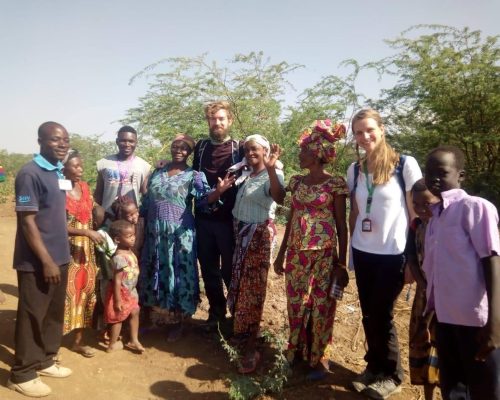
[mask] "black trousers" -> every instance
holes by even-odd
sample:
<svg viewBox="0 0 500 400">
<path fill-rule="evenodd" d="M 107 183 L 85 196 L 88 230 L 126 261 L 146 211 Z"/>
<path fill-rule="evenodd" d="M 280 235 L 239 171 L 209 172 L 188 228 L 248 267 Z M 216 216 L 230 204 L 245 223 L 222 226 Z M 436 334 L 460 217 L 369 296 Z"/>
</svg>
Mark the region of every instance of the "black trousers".
<svg viewBox="0 0 500 400">
<path fill-rule="evenodd" d="M 391 377 L 398 383 L 402 382 L 404 374 L 401 364 L 397 334 L 393 321 L 393 312 L 394 304 L 404 285 L 404 266 L 405 260 L 404 255 L 382 255 L 367 253 L 353 248 L 353 260 L 355 268 L 355 274 L 362 314 L 362 321 L 368 345 L 368 350 L 365 356 L 368 370 L 374 373 L 380 373 L 387 377 Z"/>
<path fill-rule="evenodd" d="M 464 326 L 442 323 L 438 322 L 436 326 L 436 340 L 438 355 L 441 393 L 444 400 L 500 400 L 500 349 L 493 350 L 484 362 L 476 361 L 475 356 L 479 347 L 477 336 L 481 328 L 477 327 Z"/>
<path fill-rule="evenodd" d="M 206 294 L 209 302 L 210 308 L 209 313 L 211 318 L 222 319 L 226 313 L 226 300 L 223 287 L 223 281 L 228 290 L 230 284 L 232 271 L 232 262 L 234 247 L 234 241 L 233 224 L 231 220 L 227 221 L 218 221 L 206 220 L 198 218 L 196 222 L 197 246 L 197 254 L 201 269 Z"/>
<path fill-rule="evenodd" d="M 60 267 L 61 273 L 61 281 L 58 285 L 46 284 L 41 271 L 35 272 L 17 272 L 19 294 L 15 334 L 15 361 L 11 371 L 11 381 L 15 383 L 21 383 L 29 381 L 37 377 L 36 371 L 47 368 L 54 364 L 53 357 L 59 352 L 63 331 L 64 309 L 68 270 L 66 265 Z"/>
</svg>

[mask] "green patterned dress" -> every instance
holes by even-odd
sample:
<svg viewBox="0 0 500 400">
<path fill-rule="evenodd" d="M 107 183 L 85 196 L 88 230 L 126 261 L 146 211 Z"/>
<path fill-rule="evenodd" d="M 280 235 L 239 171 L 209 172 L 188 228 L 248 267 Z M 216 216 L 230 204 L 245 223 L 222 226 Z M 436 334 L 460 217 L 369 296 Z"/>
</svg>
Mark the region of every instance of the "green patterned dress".
<svg viewBox="0 0 500 400">
<path fill-rule="evenodd" d="M 210 190 L 204 174 L 189 168 L 173 176 L 168 176 L 168 165 L 163 168 L 155 170 L 149 179 L 148 188 L 141 207 L 141 214 L 145 219 L 145 240 L 141 256 L 141 284 L 140 289 L 141 305 L 146 306 L 152 306 L 171 311 L 181 312 L 186 315 L 194 315 L 199 299 L 199 290 L 194 217 L 192 211 L 193 200 L 197 203 L 197 207 L 208 207 L 206 197 Z"/>
</svg>

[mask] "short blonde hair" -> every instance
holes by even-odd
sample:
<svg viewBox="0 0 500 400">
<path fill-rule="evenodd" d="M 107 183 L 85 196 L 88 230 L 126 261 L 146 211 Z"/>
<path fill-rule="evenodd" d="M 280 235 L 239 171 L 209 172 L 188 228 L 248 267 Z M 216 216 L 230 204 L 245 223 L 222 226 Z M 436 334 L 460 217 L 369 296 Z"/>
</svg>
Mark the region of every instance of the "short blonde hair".
<svg viewBox="0 0 500 400">
<path fill-rule="evenodd" d="M 399 155 L 387 142 L 384 134 L 381 139 L 380 143 L 376 146 L 370 156 L 373 164 L 373 183 L 378 185 L 387 183 L 390 179 L 399 160 Z M 382 129 L 384 127 L 382 119 L 379 113 L 373 109 L 362 109 L 356 113 L 352 119 L 351 125 L 354 134 L 354 127 L 356 122 L 366 119 L 371 118 L 377 123 L 378 127 Z M 360 167 L 366 160 L 366 156 L 362 158 L 359 153 L 359 146 L 356 144 L 356 150 Z"/>
<path fill-rule="evenodd" d="M 214 102 L 211 102 L 205 105 L 204 108 L 205 116 L 207 120 L 220 110 L 225 110 L 227 114 L 228 119 L 232 121 L 233 119 L 233 115 L 231 106 L 229 102 L 225 101 L 218 101 Z"/>
</svg>

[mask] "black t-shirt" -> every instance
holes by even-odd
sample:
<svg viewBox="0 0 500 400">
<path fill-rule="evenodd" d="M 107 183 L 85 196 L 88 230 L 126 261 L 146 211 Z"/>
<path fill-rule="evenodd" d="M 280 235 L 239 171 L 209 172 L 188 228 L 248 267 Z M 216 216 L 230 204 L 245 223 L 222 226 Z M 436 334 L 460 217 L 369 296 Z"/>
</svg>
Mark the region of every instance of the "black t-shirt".
<svg viewBox="0 0 500 400">
<path fill-rule="evenodd" d="M 218 177 L 222 178 L 227 174 L 227 169 L 237 162 L 241 161 L 244 155 L 243 143 L 233 140 L 229 140 L 220 144 L 214 144 L 208 139 L 197 141 L 194 151 L 193 169 L 204 173 L 210 186 L 215 189 L 218 181 Z M 217 210 L 209 214 L 196 212 L 196 218 L 219 220 L 232 220 L 232 211 L 235 201 L 237 191 L 237 187 L 232 187 L 225 192 L 220 199 L 223 203 Z"/>
<path fill-rule="evenodd" d="M 70 259 L 70 254 L 66 220 L 66 192 L 60 189 L 56 171 L 50 171 L 43 169 L 33 161 L 21 168 L 16 177 L 15 183 L 16 209 L 18 216 L 13 265 L 16 270 L 33 272 L 42 268 L 41 262 L 33 252 L 23 233 L 20 218 L 20 212 L 36 212 L 35 221 L 47 250 L 56 264 L 61 265 L 69 263 Z"/>
</svg>

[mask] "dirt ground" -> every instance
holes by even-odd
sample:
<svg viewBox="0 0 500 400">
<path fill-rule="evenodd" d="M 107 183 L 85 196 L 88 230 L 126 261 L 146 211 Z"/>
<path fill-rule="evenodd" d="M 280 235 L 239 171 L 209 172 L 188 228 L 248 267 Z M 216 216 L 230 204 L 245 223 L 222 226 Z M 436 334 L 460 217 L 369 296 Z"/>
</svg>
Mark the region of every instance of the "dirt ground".
<svg viewBox="0 0 500 400">
<path fill-rule="evenodd" d="M 108 355 L 97 341 L 95 332 L 89 332 L 89 343 L 99 350 L 94 358 L 87 359 L 69 350 L 70 338 L 65 338 L 61 352 L 64 364 L 73 370 L 73 375 L 65 379 L 43 378 L 53 391 L 50 398 L 56 400 L 102 400 L 118 399 L 123 400 L 216 400 L 228 398 L 228 380 L 235 375 L 227 355 L 215 337 L 207 337 L 199 328 L 200 322 L 207 318 L 207 303 L 204 297 L 192 323 L 182 339 L 174 343 L 168 343 L 165 339 L 166 328 L 152 329 L 142 333 L 141 340 L 147 351 L 141 356 L 125 350 Z M 338 308 L 334 330 L 334 344 L 327 350 L 332 362 L 332 374 L 322 382 L 312 383 L 295 376 L 289 382 L 281 396 L 265 396 L 260 399 L 315 400 L 333 400 L 364 399 L 365 397 L 350 390 L 349 383 L 353 376 L 364 369 L 364 334 L 362 329 L 354 279 L 351 275 L 351 281 Z M 13 203 L 0 204 L 0 288 L 6 295 L 6 302 L 0 305 L 0 400 L 21 399 L 25 397 L 6 388 L 10 367 L 13 363 L 14 331 L 17 302 L 16 275 L 11 265 L 16 225 Z M 402 392 L 390 398 L 395 400 L 410 399 L 423 399 L 422 389 L 410 385 L 408 381 L 408 325 L 411 303 L 406 301 L 407 291 L 406 287 L 397 303 L 395 315 L 406 376 Z M 286 319 L 286 302 L 283 279 L 270 271 L 267 297 L 262 326 L 274 332 L 282 332 Z M 272 356 L 270 349 L 264 349 L 264 361 L 255 374 L 264 374 Z"/>
</svg>

